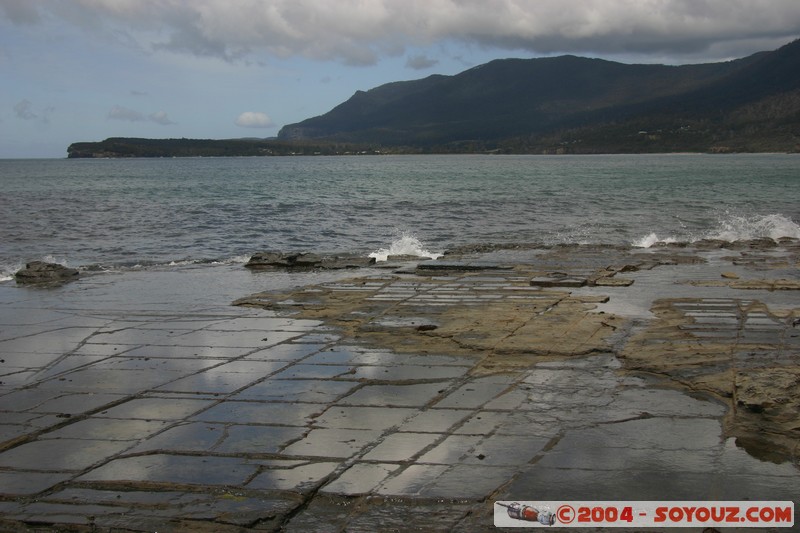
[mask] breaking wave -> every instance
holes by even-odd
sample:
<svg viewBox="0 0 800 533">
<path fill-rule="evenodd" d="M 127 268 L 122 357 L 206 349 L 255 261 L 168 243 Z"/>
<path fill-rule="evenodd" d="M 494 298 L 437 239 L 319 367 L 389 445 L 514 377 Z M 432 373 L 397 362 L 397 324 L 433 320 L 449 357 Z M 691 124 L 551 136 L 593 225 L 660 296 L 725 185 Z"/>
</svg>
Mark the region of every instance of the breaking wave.
<svg viewBox="0 0 800 533">
<path fill-rule="evenodd" d="M 779 214 L 771 214 L 771 215 L 751 217 L 731 216 L 720 222 L 720 226 L 710 233 L 707 238 L 727 241 L 746 240 L 766 237 L 777 239 L 785 237 L 800 238 L 800 226 L 790 219 Z"/>
<path fill-rule="evenodd" d="M 423 258 L 435 259 L 444 254 L 432 252 L 426 249 L 422 242 L 412 234 L 408 233 L 402 233 L 397 239 L 392 242 L 389 248 L 382 248 L 368 255 L 378 261 L 387 261 L 389 256 L 400 255 L 416 256 Z"/>
<path fill-rule="evenodd" d="M 20 270 L 25 267 L 26 261 L 8 261 L 0 263 L 0 282 L 5 282 L 13 280 L 16 273 Z M 38 258 L 38 260 L 49 263 L 55 263 L 67 267 L 72 267 L 65 258 L 56 257 L 52 255 L 46 255 Z"/>
<path fill-rule="evenodd" d="M 730 242 L 766 238 L 776 240 L 782 238 L 791 238 L 800 239 L 800 225 L 789 218 L 779 214 L 744 216 L 726 213 L 711 230 L 699 235 L 679 236 L 661 236 L 653 232 L 632 243 L 633 247 L 648 248 L 658 243 L 668 244 L 679 242 L 694 242 L 705 239 L 718 240 Z"/>
</svg>

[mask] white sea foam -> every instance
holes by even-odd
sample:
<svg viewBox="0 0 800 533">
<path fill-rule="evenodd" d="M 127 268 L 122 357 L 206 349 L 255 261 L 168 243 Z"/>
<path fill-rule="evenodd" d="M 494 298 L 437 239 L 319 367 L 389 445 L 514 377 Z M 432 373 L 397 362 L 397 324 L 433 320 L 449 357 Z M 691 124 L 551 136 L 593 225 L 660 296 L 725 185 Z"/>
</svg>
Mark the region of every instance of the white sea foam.
<svg viewBox="0 0 800 533">
<path fill-rule="evenodd" d="M 439 258 L 442 254 L 429 251 L 417 237 L 409 233 L 402 233 L 397 239 L 392 242 L 389 248 L 382 248 L 368 255 L 378 261 L 387 261 L 388 256 L 397 255 L 406 255 L 434 259 Z"/>
<path fill-rule="evenodd" d="M 174 267 L 177 266 L 187 266 L 208 264 L 213 265 L 234 265 L 247 263 L 251 257 L 250 255 L 238 255 L 225 258 L 217 259 L 194 259 L 174 260 L 169 262 L 166 266 Z M 141 264 L 136 266 L 141 267 Z"/>
<path fill-rule="evenodd" d="M 15 273 L 23 267 L 24 267 L 24 264 L 20 262 L 18 263 L 7 263 L 3 262 L 5 263 L 0 264 L 0 282 L 5 282 L 13 280 Z"/>
<path fill-rule="evenodd" d="M 678 241 L 673 237 L 661 238 L 654 232 L 642 238 L 632 243 L 632 246 L 640 248 L 649 248 L 658 243 L 673 243 Z"/>
<path fill-rule="evenodd" d="M 134 268 L 160 267 L 162 266 L 173 267 L 179 267 L 190 266 L 200 264 L 221 264 L 218 262 L 205 260 L 187 259 L 181 260 L 173 260 L 168 263 L 164 264 L 160 264 L 157 262 L 155 262 L 151 265 L 143 265 L 139 264 Z"/>
<path fill-rule="evenodd" d="M 705 238 L 729 241 L 746 240 L 767 237 L 774 239 L 785 237 L 796 238 L 800 239 L 800 225 L 780 214 L 772 214 L 763 216 L 745 216 L 729 215 L 719 221 L 719 227 L 710 232 Z"/>
<path fill-rule="evenodd" d="M 199 265 L 231 265 L 246 264 L 250 259 L 252 255 L 238 255 L 230 257 L 217 259 L 195 259 L 173 260 L 165 265 L 169 267 L 177 267 Z M 137 268 L 142 268 L 142 265 L 137 265 Z M 159 266 L 159 264 L 157 263 L 152 266 Z"/>
<path fill-rule="evenodd" d="M 775 240 L 786 237 L 800 239 L 800 225 L 789 218 L 779 214 L 759 215 L 748 216 L 736 215 L 726 212 L 719 220 L 715 227 L 703 233 L 699 237 L 681 238 L 672 236 L 668 237 L 659 237 L 657 233 L 653 232 L 632 243 L 633 247 L 648 248 L 658 243 L 693 242 L 704 239 L 720 240 L 730 242 L 763 238 L 770 238 Z"/>
<path fill-rule="evenodd" d="M 212 260 L 212 264 L 221 264 L 230 265 L 241 264 L 245 264 L 251 259 L 251 255 L 237 255 L 224 259 L 213 261 Z"/>
</svg>

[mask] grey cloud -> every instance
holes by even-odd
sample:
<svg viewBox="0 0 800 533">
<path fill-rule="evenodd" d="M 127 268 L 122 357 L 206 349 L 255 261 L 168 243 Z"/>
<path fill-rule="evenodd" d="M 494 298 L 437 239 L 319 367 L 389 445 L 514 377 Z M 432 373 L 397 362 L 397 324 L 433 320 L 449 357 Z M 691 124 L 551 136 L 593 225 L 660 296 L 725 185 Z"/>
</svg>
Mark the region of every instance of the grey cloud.
<svg viewBox="0 0 800 533">
<path fill-rule="evenodd" d="M 13 109 L 15 116 L 19 119 L 29 121 L 33 121 L 35 120 L 43 124 L 49 124 L 51 115 L 55 112 L 55 107 L 51 106 L 47 106 L 37 112 L 34 111 L 34 106 L 32 102 L 26 99 L 24 99 L 14 105 Z"/>
<path fill-rule="evenodd" d="M 417 70 L 422 70 L 430 68 L 434 66 L 440 62 L 437 60 L 431 59 L 423 55 L 417 55 L 408 58 L 406 63 L 406 67 Z"/>
<path fill-rule="evenodd" d="M 36 5 L 29 0 L 0 0 L 0 10 L 13 22 L 17 24 L 37 24 L 40 20 L 40 15 Z"/>
<path fill-rule="evenodd" d="M 170 120 L 167 113 L 163 110 L 147 115 L 138 111 L 117 105 L 108 112 L 107 118 L 111 120 L 118 120 L 134 122 L 142 122 L 149 121 L 161 125 L 171 125 L 176 123 Z"/>
<path fill-rule="evenodd" d="M 50 117 L 55 111 L 55 107 L 51 106 L 49 106 L 44 109 L 43 113 L 42 120 L 45 124 L 49 124 L 50 122 Z"/>
<path fill-rule="evenodd" d="M 186 53 L 197 56 L 216 57 L 229 61 L 233 61 L 245 57 L 250 51 L 245 47 L 238 47 L 219 40 L 213 39 L 204 34 L 201 28 L 185 25 L 181 25 L 170 37 L 168 41 L 153 44 L 154 50 L 162 50 L 180 53 Z"/>
<path fill-rule="evenodd" d="M 13 106 L 14 114 L 19 118 L 25 120 L 32 120 L 38 118 L 38 115 L 32 111 L 32 103 L 26 99 L 19 102 Z"/>
<path fill-rule="evenodd" d="M 280 57 L 302 56 L 318 60 L 333 60 L 352 65 L 372 65 L 384 56 L 397 56 L 407 46 L 424 46 L 453 41 L 509 50 L 523 50 L 535 53 L 663 54 L 683 57 L 706 52 L 724 53 L 758 41 L 784 44 L 800 35 L 800 3 L 796 0 L 389 0 L 322 2 L 318 0 L 239 0 L 233 8 L 229 0 L 165 1 L 74 0 L 61 3 L 31 3 L 24 0 L 0 0 L 0 4 L 13 22 L 30 24 L 41 18 L 37 9 L 88 27 L 111 29 L 132 37 L 145 49 L 189 54 L 232 61 L 263 53 Z M 425 62 L 409 59 L 409 68 L 417 68 Z"/>
</svg>

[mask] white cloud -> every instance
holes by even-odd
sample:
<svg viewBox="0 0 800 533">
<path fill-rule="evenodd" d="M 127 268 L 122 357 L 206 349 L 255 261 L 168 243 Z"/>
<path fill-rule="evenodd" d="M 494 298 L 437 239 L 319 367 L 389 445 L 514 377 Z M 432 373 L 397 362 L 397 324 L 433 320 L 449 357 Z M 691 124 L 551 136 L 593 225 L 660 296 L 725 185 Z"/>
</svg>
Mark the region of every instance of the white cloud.
<svg viewBox="0 0 800 533">
<path fill-rule="evenodd" d="M 165 111 L 158 111 L 148 116 L 151 121 L 161 125 L 171 125 L 176 123 L 171 121 Z"/>
<path fill-rule="evenodd" d="M 318 60 L 334 60 L 353 65 L 372 65 L 382 57 L 401 55 L 406 47 L 455 41 L 509 50 L 523 50 L 536 53 L 654 54 L 684 56 L 705 52 L 728 53 L 753 42 L 785 43 L 800 35 L 800 3 L 796 0 L 370 0 L 341 0 L 334 2 L 311 0 L 73 0 L 56 3 L 31 3 L 26 0 L 0 0 L 0 6 L 13 22 L 31 24 L 43 19 L 44 10 L 84 28 L 130 38 L 147 51 L 166 51 L 221 58 L 230 61 L 264 53 L 280 57 L 301 56 Z"/>
<path fill-rule="evenodd" d="M 137 111 L 117 105 L 112 108 L 109 112 L 107 118 L 113 120 L 121 120 L 135 122 L 146 120 L 146 117 L 141 113 Z"/>
<path fill-rule="evenodd" d="M 274 126 L 274 124 L 268 115 L 262 112 L 244 112 L 239 115 L 235 121 L 236 125 L 241 127 L 256 128 L 266 128 Z"/>
</svg>

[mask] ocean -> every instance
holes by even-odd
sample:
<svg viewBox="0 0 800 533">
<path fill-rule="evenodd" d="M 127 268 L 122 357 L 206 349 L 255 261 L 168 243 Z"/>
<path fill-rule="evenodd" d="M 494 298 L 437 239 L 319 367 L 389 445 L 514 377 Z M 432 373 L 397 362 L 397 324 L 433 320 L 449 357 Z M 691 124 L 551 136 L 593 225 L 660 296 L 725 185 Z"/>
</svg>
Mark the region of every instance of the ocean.
<svg viewBox="0 0 800 533">
<path fill-rule="evenodd" d="M 128 270 L 170 265 L 244 263 L 252 253 L 263 250 L 306 251 L 336 255 L 371 255 L 380 260 L 395 252 L 433 258 L 454 247 L 477 244 L 518 244 L 547 246 L 568 243 L 648 247 L 660 242 L 690 242 L 706 238 L 729 240 L 790 237 L 800 238 L 800 155 L 778 154 L 719 155 L 676 154 L 670 155 L 537 156 L 466 155 L 139 159 L 61 160 L 0 160 L 0 280 L 7 281 L 29 260 L 46 260 L 85 270 Z"/>
</svg>

